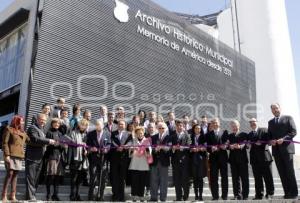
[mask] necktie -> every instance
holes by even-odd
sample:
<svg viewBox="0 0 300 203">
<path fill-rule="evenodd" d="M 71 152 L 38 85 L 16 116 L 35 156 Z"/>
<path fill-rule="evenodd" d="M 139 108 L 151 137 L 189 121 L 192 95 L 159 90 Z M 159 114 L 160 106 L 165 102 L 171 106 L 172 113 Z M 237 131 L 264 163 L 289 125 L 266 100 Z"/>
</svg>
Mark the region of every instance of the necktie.
<svg viewBox="0 0 300 203">
<path fill-rule="evenodd" d="M 122 138 L 122 132 L 120 132 L 119 137 L 120 142 Z"/>
<path fill-rule="evenodd" d="M 195 139 L 195 146 L 198 146 L 198 139 L 200 135 L 197 136 L 196 134 Z"/>
<path fill-rule="evenodd" d="M 99 147 L 101 144 L 101 136 L 102 138 L 101 134 L 98 134 L 98 141 Z"/>
<path fill-rule="evenodd" d="M 277 116 L 275 119 L 275 123 L 278 124 L 279 118 Z"/>
</svg>

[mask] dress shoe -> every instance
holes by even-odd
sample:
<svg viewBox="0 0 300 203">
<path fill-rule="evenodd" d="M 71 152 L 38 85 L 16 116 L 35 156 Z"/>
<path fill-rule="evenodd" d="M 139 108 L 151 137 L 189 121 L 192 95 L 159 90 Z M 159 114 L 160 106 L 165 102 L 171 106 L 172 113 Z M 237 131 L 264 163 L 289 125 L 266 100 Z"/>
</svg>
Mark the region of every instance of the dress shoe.
<svg viewBox="0 0 300 203">
<path fill-rule="evenodd" d="M 46 197 L 46 201 L 50 201 L 51 199 L 50 198 L 50 194 L 47 194 Z"/>
<path fill-rule="evenodd" d="M 231 199 L 232 200 L 241 200 L 243 199 L 239 196 L 237 196 Z"/>
<path fill-rule="evenodd" d="M 272 200 L 273 199 L 273 195 L 270 195 L 266 194 L 265 198 L 268 200 Z"/>
<path fill-rule="evenodd" d="M 80 196 L 81 195 L 77 195 L 76 197 L 76 201 L 82 201 L 82 200 Z"/>
<path fill-rule="evenodd" d="M 70 201 L 76 201 L 77 200 L 75 196 L 71 195 L 70 197 Z"/>
<path fill-rule="evenodd" d="M 104 201 L 104 198 L 102 197 L 98 197 L 94 199 L 96 199 L 96 201 Z"/>
<path fill-rule="evenodd" d="M 60 201 L 60 200 L 57 195 L 52 195 L 52 199 L 51 197 L 52 201 Z"/>
<path fill-rule="evenodd" d="M 291 199 L 295 200 L 298 199 L 298 196 L 294 195 L 289 195 L 285 196 L 285 199 Z"/>
</svg>

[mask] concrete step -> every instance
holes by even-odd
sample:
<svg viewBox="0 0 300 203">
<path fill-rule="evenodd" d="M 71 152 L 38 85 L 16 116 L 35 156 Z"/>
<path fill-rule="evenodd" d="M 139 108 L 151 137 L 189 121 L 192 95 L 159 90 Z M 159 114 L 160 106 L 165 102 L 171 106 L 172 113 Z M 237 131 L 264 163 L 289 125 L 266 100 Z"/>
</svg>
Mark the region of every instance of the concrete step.
<svg viewBox="0 0 300 203">
<path fill-rule="evenodd" d="M 61 185 L 60 187 L 59 185 L 59 190 L 60 196 L 64 196 L 68 197 L 70 193 L 70 186 L 68 185 Z M 26 189 L 26 185 L 24 184 L 18 184 L 17 188 L 18 194 L 19 195 L 21 196 L 25 194 Z M 39 185 L 37 192 L 40 196 L 45 196 L 46 192 L 46 186 L 44 185 Z M 211 193 L 209 188 L 207 184 L 205 184 L 203 192 L 203 196 L 211 197 Z M 283 196 L 283 190 L 280 186 L 280 188 L 275 188 L 275 192 L 277 198 Z M 168 196 L 173 197 L 175 197 L 175 188 L 173 187 L 169 187 L 168 190 Z M 84 195 L 87 195 L 88 191 L 88 187 L 84 186 L 80 186 L 80 193 Z M 111 187 L 112 186 L 107 186 L 105 190 L 105 192 L 106 196 L 110 196 L 112 194 Z M 250 191 L 249 193 L 252 198 L 255 194 L 255 188 L 253 187 L 249 187 Z M 228 193 L 230 197 L 233 193 L 232 187 L 229 187 Z M 192 186 L 190 189 L 190 196 L 194 198 L 194 194 Z M 129 194 L 131 190 L 130 187 L 126 187 L 126 193 Z M 1 189 L 2 188 L 2 184 L 0 184 Z M 221 188 L 220 190 L 219 189 L 221 195 Z M 299 189 L 299 193 L 300 195 L 300 191 Z"/>
<path fill-rule="evenodd" d="M 59 193 L 59 198 L 64 201 L 68 201 L 69 199 L 69 194 L 70 196 L 69 189 L 71 188 L 63 188 L 63 190 L 60 186 Z M 46 196 L 45 189 L 45 187 L 41 186 L 38 190 L 36 195 L 38 200 L 45 200 Z M 81 187 L 80 190 L 80 195 L 83 200 L 87 200 L 88 198 L 88 188 L 86 187 Z M 169 188 L 168 191 L 168 200 L 172 201 L 173 200 L 175 199 L 175 189 L 173 188 Z M 105 191 L 105 200 L 108 201 L 110 200 L 112 194 L 111 189 L 111 187 L 107 187 Z M 209 190 L 205 189 L 203 193 L 203 196 L 205 200 L 210 200 L 211 198 L 211 194 Z M 21 200 L 25 198 L 24 195 L 25 194 L 19 187 L 18 189 L 17 198 Z M 125 192 L 127 201 L 131 199 L 130 192 L 130 187 L 126 187 Z M 276 195 L 273 197 L 278 199 L 282 197 L 283 195 L 283 191 L 276 191 Z M 194 200 L 194 194 L 192 188 L 190 191 L 190 196 L 189 200 Z M 251 191 L 248 199 L 252 199 L 254 197 L 254 193 L 255 192 Z M 229 192 L 228 199 L 232 198 L 233 196 L 232 192 Z"/>
<path fill-rule="evenodd" d="M 18 176 L 18 183 L 21 184 L 25 184 L 25 172 L 21 170 Z M 64 178 L 63 184 L 65 185 L 69 185 L 70 183 L 70 178 L 69 174 L 66 174 Z M 281 180 L 278 178 L 274 178 L 274 184 L 276 188 L 282 186 L 281 184 Z M 0 183 L 2 183 L 4 181 L 6 173 L 5 171 L 0 171 Z M 254 187 L 255 183 L 254 179 L 253 178 L 249 178 L 249 183 L 250 187 Z M 232 186 L 232 180 L 230 176 L 228 179 L 229 188 L 230 187 Z M 300 187 L 300 179 L 299 180 L 298 178 L 297 183 Z M 221 184 L 221 181 L 219 177 L 219 184 Z M 207 182 L 207 179 L 204 180 Z"/>
<path fill-rule="evenodd" d="M 68 185 L 60 185 L 59 187 L 59 191 L 62 192 L 69 192 L 70 190 L 70 186 Z M 17 189 L 18 191 L 22 192 L 24 191 L 25 193 L 25 184 L 18 184 Z M 38 192 L 46 192 L 46 187 L 43 183 L 42 185 L 39 185 Z M 173 193 L 175 193 L 175 188 L 173 187 L 168 187 L 168 192 Z M 86 186 L 81 186 L 81 190 L 85 192 L 89 191 L 88 190 L 88 187 Z M 206 184 L 203 189 L 205 193 L 206 192 L 210 192 L 210 190 Z M 255 189 L 254 187 L 249 187 L 250 193 L 254 193 Z M 281 192 L 284 190 L 281 188 L 275 188 L 275 191 L 277 192 Z M 111 186 L 107 186 L 105 191 L 110 192 L 111 192 Z M 228 191 L 230 192 L 228 193 L 232 193 L 232 187 L 229 187 Z M 193 192 L 193 188 L 191 185 L 190 189 L 191 187 L 190 191 Z M 0 186 L 1 188 L 3 184 L 1 182 Z M 129 185 L 128 188 L 130 188 Z M 300 191 L 300 187 L 299 190 Z M 300 194 L 300 192 L 298 193 Z M 221 192 L 221 189 L 220 190 Z"/>
<path fill-rule="evenodd" d="M 275 197 L 271 200 L 261 200 L 263 201 L 251 200 L 255 197 L 251 197 L 247 198 L 250 200 L 230 200 L 234 197 L 232 196 L 228 196 L 228 200 L 226 201 L 220 200 L 216 202 L 220 203 L 221 202 L 230 203 L 234 202 L 239 203 L 239 202 L 248 203 L 255 203 L 259 202 L 270 203 L 270 202 L 275 203 L 299 203 L 299 200 L 286 200 L 279 196 Z M 64 202 L 72 202 L 70 201 L 69 200 L 69 195 L 59 195 L 60 200 L 59 203 Z M 37 200 L 39 200 L 38 202 L 46 201 L 45 194 L 39 194 L 39 192 L 36 196 Z M 203 196 L 204 201 L 202 202 L 210 202 L 215 203 L 216 201 L 212 201 L 212 199 L 210 195 L 206 196 Z M 81 194 L 82 203 L 83 202 L 91 202 L 93 201 L 88 201 L 88 198 L 86 194 Z M 176 196 L 172 197 L 168 195 L 167 200 L 167 202 L 175 202 Z M 104 201 L 107 202 L 111 202 L 111 195 L 105 195 L 104 197 Z M 125 201 L 128 202 L 133 202 L 131 197 L 130 195 L 126 195 L 125 197 Z M 194 196 L 190 196 L 187 202 L 195 202 L 194 200 Z M 20 200 L 24 200 L 24 196 L 22 195 L 17 195 L 17 199 Z M 146 199 L 144 200 L 149 201 L 150 197 L 148 196 L 143 198 Z M 48 202 L 53 202 L 51 201 L 47 201 Z M 24 203 L 26 202 L 28 201 L 24 201 Z M 201 201 L 196 201 L 199 202 Z"/>
</svg>

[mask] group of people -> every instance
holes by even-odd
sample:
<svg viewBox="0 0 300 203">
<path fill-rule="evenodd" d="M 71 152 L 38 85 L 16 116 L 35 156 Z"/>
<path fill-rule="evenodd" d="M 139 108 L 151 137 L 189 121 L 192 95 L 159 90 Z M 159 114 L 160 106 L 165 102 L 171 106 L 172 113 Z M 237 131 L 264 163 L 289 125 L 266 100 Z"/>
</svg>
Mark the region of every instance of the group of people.
<svg viewBox="0 0 300 203">
<path fill-rule="evenodd" d="M 80 104 L 74 104 L 72 111 L 72 116 L 68 116 L 68 111 L 64 106 L 65 98 L 58 98 L 56 105 L 52 106 L 48 104 L 43 105 L 41 112 L 32 118 L 32 123 L 25 133 L 24 126 L 24 118 L 18 115 L 14 116 L 10 125 L 6 129 L 3 136 L 3 146 L 4 158 L 7 174 L 4 181 L 2 193 L 2 201 L 16 200 L 17 173 L 22 169 L 22 162 L 25 158 L 26 190 L 26 200 L 36 200 L 36 193 L 42 169 L 44 174 L 47 191 L 46 196 L 47 200 L 59 201 L 58 186 L 68 167 L 70 171 L 70 201 L 80 201 L 80 186 L 86 177 L 89 177 L 89 187 L 88 200 L 104 201 L 105 186 L 109 183 L 112 187 L 112 201 L 125 201 L 125 185 L 131 184 L 131 196 L 133 201 L 143 201 L 146 192 L 150 190 L 150 201 L 166 201 L 168 190 L 168 177 L 169 167 L 172 166 L 172 181 L 175 187 L 176 195 L 176 201 L 188 200 L 191 182 L 194 188 L 195 200 L 203 200 L 202 196 L 204 183 L 203 179 L 207 176 L 213 200 L 223 199 L 228 200 L 228 162 L 231 169 L 234 200 L 247 200 L 249 195 L 249 183 L 248 162 L 251 164 L 255 181 L 255 199 L 272 198 L 275 190 L 273 180 L 271 165 L 274 157 L 284 191 L 284 199 L 297 199 L 298 192 L 293 163 L 293 156 L 295 152 L 293 138 L 296 134 L 296 128 L 292 116 L 281 115 L 280 105 L 276 103 L 271 105 L 271 110 L 275 117 L 268 122 L 268 128 L 260 128 L 255 117 L 249 120 L 251 132 L 241 132 L 239 121 L 233 119 L 230 123 L 230 130 L 221 130 L 219 118 L 212 118 L 209 122 L 207 116 L 202 116 L 200 120 L 195 119 L 191 121 L 186 114 L 180 119 L 176 118 L 174 112 L 169 112 L 167 121 L 155 112 L 147 113 L 141 110 L 129 121 L 125 119 L 125 111 L 123 107 L 118 107 L 115 112 L 108 112 L 106 106 L 100 106 L 100 113 L 93 124 L 91 111 L 85 110 L 82 115 Z M 219 195 L 219 175 L 221 179 L 222 195 Z M 7 197 L 7 190 L 11 182 L 11 193 Z M 273 158 L 268 147 L 272 146 Z M 247 154 L 250 149 L 250 161 Z M 51 186 L 53 186 L 53 194 L 51 195 Z M 26 152 L 23 151 L 26 142 Z M 264 193 L 264 182 L 266 190 Z"/>
</svg>

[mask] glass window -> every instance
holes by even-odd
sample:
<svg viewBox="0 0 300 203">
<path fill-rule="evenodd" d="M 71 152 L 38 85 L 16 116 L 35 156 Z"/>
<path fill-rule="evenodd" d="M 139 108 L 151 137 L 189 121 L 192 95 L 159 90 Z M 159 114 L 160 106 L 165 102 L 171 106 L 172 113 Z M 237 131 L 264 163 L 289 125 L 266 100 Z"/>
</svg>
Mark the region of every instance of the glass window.
<svg viewBox="0 0 300 203">
<path fill-rule="evenodd" d="M 27 24 L 24 24 L 15 30 L 10 34 L 4 38 L 0 40 L 0 92 L 20 82 L 21 82 L 21 75 L 22 67 L 24 63 L 25 45 L 25 38 L 27 30 Z"/>
</svg>

